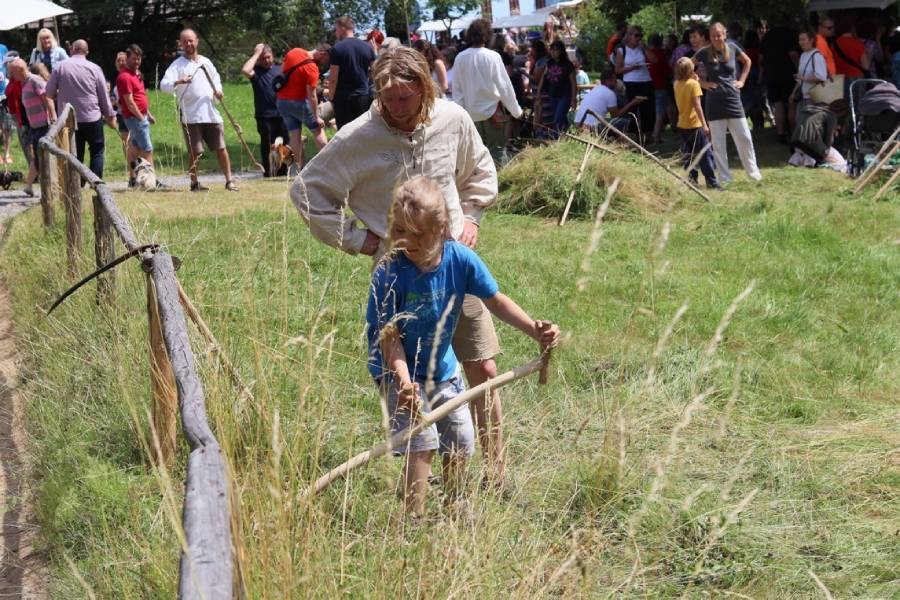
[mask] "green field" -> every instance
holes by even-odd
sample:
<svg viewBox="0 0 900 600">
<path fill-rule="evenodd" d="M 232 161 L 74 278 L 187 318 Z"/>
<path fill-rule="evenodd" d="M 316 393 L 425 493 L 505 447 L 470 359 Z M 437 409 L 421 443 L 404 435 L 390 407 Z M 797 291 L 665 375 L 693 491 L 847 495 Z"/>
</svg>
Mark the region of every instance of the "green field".
<svg viewBox="0 0 900 600">
<path fill-rule="evenodd" d="M 779 166 L 779 149 L 761 144 L 764 185 L 751 184 L 743 175 L 710 205 L 677 190 L 652 169 L 626 156 L 590 168 L 627 177 L 593 254 L 585 253 L 595 225 L 580 218 L 561 228 L 542 216 L 515 215 L 526 192 L 556 197 L 571 185 L 583 148 L 569 145 L 529 152 L 503 174 L 502 207 L 485 215 L 479 249 L 504 290 L 534 316 L 559 321 L 566 341 L 553 357 L 551 385 L 540 388 L 532 378 L 503 389 L 514 495 L 507 500 L 477 490 L 480 459 L 471 472 L 475 524 L 454 520 L 432 501 L 427 520 L 416 526 L 405 520 L 395 494 L 400 462 L 385 458 L 331 488 L 311 504 L 296 496 L 316 476 L 383 437 L 378 396 L 365 370 L 364 313 L 370 262 L 336 252 L 312 239 L 287 197 L 287 181 L 247 182 L 239 194 L 211 193 L 200 203 L 187 193 L 123 194 L 116 198 L 142 240 L 158 242 L 183 261 L 178 276 L 255 395 L 244 402 L 196 335 L 193 339 L 213 428 L 228 457 L 240 506 L 239 562 L 249 598 L 322 597 L 686 597 L 821 598 L 814 576 L 836 597 L 898 598 L 900 553 L 900 212 L 896 193 L 886 203 L 847 194 L 848 181 L 832 173 Z M 152 469 L 145 446 L 150 395 L 143 273 L 133 262 L 119 268 L 115 307 L 97 306 L 91 285 L 48 316 L 42 310 L 74 279 L 66 274 L 63 223 L 45 232 L 34 209 L 14 220 L 0 259 L 0 269 L 12 294 L 30 398 L 28 420 L 43 546 L 52 562 L 55 598 L 89 597 L 79 579 L 99 598 L 161 598 L 175 595 L 186 443 L 171 474 Z M 501 371 L 535 357 L 534 344 L 502 325 Z M 578 198 L 585 217 L 597 197 Z M 85 238 L 91 248 L 90 213 L 86 214 Z M 90 250 L 78 272 L 92 269 Z"/>
</svg>

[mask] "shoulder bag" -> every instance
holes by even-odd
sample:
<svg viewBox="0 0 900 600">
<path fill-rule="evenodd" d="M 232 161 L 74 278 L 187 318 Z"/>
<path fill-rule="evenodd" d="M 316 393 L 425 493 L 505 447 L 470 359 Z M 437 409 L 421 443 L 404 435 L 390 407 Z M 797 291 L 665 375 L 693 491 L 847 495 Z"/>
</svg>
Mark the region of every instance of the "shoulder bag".
<svg viewBox="0 0 900 600">
<path fill-rule="evenodd" d="M 315 62 L 311 58 L 300 62 L 292 67 L 286 72 L 280 73 L 273 78 L 272 83 L 273 90 L 277 93 L 287 84 L 294 71 L 300 67 L 313 62 Z"/>
</svg>

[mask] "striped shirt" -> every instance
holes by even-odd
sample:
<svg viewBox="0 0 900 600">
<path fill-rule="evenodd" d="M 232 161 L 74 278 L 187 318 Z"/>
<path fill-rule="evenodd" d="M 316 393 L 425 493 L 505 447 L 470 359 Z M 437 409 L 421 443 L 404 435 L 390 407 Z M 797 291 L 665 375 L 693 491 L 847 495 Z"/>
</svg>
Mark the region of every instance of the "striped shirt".
<svg viewBox="0 0 900 600">
<path fill-rule="evenodd" d="M 37 128 L 49 125 L 49 116 L 44 104 L 45 90 L 45 81 L 40 77 L 30 73 L 22 86 L 22 104 L 29 124 L 31 128 Z"/>
</svg>

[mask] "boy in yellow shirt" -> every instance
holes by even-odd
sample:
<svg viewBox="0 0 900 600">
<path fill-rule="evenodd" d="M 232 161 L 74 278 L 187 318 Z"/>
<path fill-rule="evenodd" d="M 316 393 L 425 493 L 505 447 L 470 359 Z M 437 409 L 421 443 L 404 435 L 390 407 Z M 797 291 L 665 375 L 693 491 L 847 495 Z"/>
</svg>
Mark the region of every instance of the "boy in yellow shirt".
<svg viewBox="0 0 900 600">
<path fill-rule="evenodd" d="M 676 62 L 675 69 L 674 93 L 678 114 L 677 126 L 682 140 L 683 159 L 685 170 L 690 169 L 689 178 L 696 184 L 698 180 L 697 165 L 703 173 L 708 189 L 721 189 L 715 174 L 713 157 L 711 149 L 706 149 L 709 137 L 709 128 L 706 122 L 700 99 L 703 93 L 691 58 L 683 57 Z M 703 152 L 692 169 L 697 154 Z"/>
</svg>

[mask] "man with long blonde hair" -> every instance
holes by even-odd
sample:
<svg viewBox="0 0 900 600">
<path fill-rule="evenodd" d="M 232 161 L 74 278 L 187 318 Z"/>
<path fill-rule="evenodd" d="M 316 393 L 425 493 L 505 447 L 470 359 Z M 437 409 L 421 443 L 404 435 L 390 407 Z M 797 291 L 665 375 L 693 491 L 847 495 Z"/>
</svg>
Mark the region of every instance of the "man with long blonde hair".
<svg viewBox="0 0 900 600">
<path fill-rule="evenodd" d="M 290 192 L 293 202 L 316 239 L 349 253 L 381 257 L 388 247 L 388 216 L 392 192 L 397 185 L 419 175 L 436 180 L 447 203 L 451 237 L 471 248 L 476 247 L 482 211 L 494 203 L 498 192 L 495 165 L 468 112 L 452 102 L 437 97 L 426 59 L 412 48 L 400 47 L 385 51 L 373 65 L 371 76 L 376 99 L 368 111 L 341 129 L 296 178 Z M 453 347 L 464 368 L 469 384 L 475 386 L 496 374 L 495 356 L 501 351 L 490 315 L 479 299 L 468 296 L 454 336 Z M 491 470 L 486 479 L 496 485 L 503 483 L 504 460 L 501 403 L 496 391 L 476 402 L 475 413 L 480 440 Z M 349 206 L 352 217 L 344 211 Z"/>
</svg>

